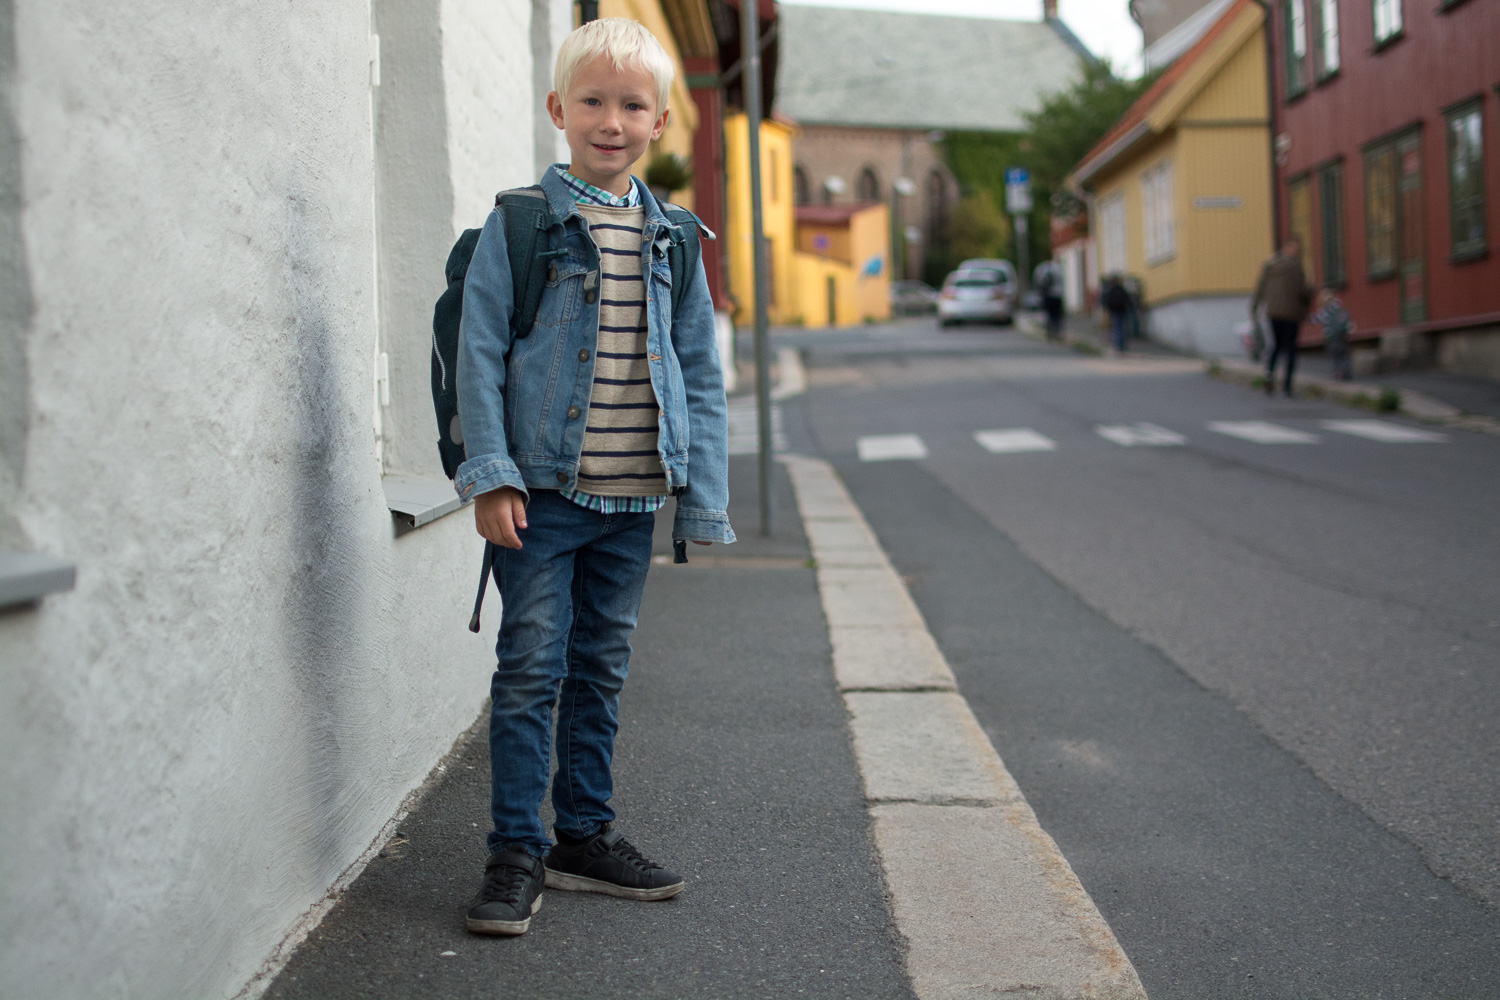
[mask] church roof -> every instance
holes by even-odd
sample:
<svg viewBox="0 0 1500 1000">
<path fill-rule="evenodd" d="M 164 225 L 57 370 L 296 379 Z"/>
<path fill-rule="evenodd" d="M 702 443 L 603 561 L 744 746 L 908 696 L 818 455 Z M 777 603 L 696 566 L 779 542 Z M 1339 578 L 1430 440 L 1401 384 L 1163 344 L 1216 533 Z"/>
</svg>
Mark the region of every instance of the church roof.
<svg viewBox="0 0 1500 1000">
<path fill-rule="evenodd" d="M 1021 132 L 1023 113 L 1037 109 L 1045 95 L 1067 88 L 1077 78 L 1081 59 L 1091 58 L 1062 22 L 1002 20 L 781 4 L 779 11 L 780 56 L 777 87 L 777 109 L 800 124 Z"/>
</svg>

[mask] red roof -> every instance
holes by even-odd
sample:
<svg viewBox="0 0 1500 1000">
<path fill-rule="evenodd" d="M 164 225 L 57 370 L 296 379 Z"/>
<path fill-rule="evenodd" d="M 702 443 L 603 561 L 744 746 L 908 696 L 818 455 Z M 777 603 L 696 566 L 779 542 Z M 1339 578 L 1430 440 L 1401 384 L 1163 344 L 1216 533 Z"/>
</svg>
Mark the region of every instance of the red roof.
<svg viewBox="0 0 1500 1000">
<path fill-rule="evenodd" d="M 1172 62 L 1164 72 L 1075 166 L 1074 171 L 1088 164 L 1145 120 L 1151 111 L 1224 32 L 1240 11 L 1250 6 L 1254 0 L 1237 0 L 1189 50 Z"/>
</svg>

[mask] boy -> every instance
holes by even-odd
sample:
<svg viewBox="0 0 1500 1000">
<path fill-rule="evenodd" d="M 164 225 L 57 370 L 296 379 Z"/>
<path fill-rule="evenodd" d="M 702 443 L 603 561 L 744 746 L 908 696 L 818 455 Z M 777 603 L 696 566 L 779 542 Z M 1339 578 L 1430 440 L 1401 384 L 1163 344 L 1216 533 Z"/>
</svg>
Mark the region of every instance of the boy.
<svg viewBox="0 0 1500 1000">
<path fill-rule="evenodd" d="M 650 557 L 655 511 L 677 496 L 673 537 L 703 544 L 735 541 L 727 516 L 727 415 L 706 279 L 700 264 L 674 316 L 667 246 L 675 236 L 655 198 L 628 171 L 665 127 L 673 65 L 658 41 L 637 22 L 614 17 L 590 22 L 569 35 L 559 50 L 547 111 L 570 145 L 571 163 L 550 168 L 540 181 L 550 211 L 562 225 L 551 229 L 546 285 L 530 335 L 517 339 L 512 331 L 513 293 L 501 207 L 490 214 L 473 255 L 465 285 L 456 383 L 467 457 L 454 482 L 462 497 L 473 498 L 477 531 L 496 545 L 494 575 L 503 600 L 490 725 L 493 828 L 483 884 L 468 909 L 467 928 L 480 934 L 524 934 L 547 886 L 643 900 L 665 899 L 683 890 L 683 878 L 646 858 L 613 828 L 611 763 L 618 707 Z M 553 707 L 557 708 L 554 847 L 544 833 L 538 813 L 548 782 Z"/>
<path fill-rule="evenodd" d="M 1325 287 L 1320 291 L 1316 305 L 1318 310 L 1309 317 L 1310 321 L 1324 326 L 1325 347 L 1332 364 L 1334 377 L 1338 380 L 1348 380 L 1351 374 L 1348 341 L 1349 335 L 1354 331 L 1354 325 L 1348 313 L 1332 287 Z"/>
</svg>

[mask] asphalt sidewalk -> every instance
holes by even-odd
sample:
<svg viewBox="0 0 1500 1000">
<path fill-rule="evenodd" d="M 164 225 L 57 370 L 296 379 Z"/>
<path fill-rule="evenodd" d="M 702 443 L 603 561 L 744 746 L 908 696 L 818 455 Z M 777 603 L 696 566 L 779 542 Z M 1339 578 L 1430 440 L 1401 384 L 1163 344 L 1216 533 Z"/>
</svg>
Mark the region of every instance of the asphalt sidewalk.
<svg viewBox="0 0 1500 1000">
<path fill-rule="evenodd" d="M 842 701 L 830 670 L 831 649 L 809 550 L 785 468 L 776 465 L 777 530 L 771 538 L 759 537 L 754 457 L 732 459 L 732 519 L 741 540 L 733 546 L 689 547 L 689 566 L 670 565 L 670 510 L 663 512 L 623 703 L 615 766 L 619 826 L 642 850 L 686 875 L 687 889 L 675 899 L 654 903 L 629 902 L 592 894 L 548 891 L 528 935 L 507 940 L 466 933 L 463 912 L 481 877 L 488 812 L 488 750 L 482 720 L 461 739 L 395 837 L 351 885 L 271 984 L 266 996 L 279 1000 L 361 998 L 787 997 L 905 998 L 914 996 L 903 969 L 904 946 L 888 910 Z M 493 643 L 493 615 L 483 643 Z"/>
</svg>

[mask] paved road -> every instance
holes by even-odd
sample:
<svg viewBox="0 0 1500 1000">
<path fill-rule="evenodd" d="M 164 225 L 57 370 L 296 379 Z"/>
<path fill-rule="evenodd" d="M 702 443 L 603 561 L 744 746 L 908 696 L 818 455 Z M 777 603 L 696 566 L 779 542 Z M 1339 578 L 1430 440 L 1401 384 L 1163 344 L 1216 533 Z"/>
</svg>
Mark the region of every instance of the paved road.
<svg viewBox="0 0 1500 1000">
<path fill-rule="evenodd" d="M 1421 427 L 1324 404 L 1272 399 L 1211 379 L 1172 359 L 1086 359 L 1000 330 L 974 329 L 940 334 L 917 322 L 848 333 L 809 333 L 777 341 L 806 349 L 810 394 L 781 405 L 787 446 L 833 460 L 911 589 L 975 711 L 1036 810 L 1111 923 L 1153 997 L 1500 997 L 1500 748 L 1495 723 L 1500 702 L 1500 526 L 1495 516 L 1500 439 L 1460 431 L 1424 441 Z"/>
</svg>

